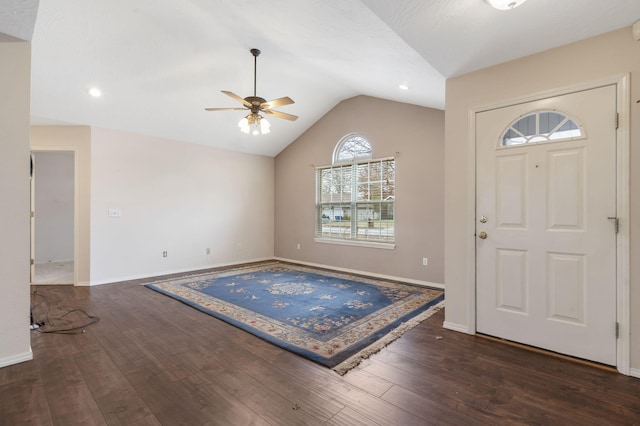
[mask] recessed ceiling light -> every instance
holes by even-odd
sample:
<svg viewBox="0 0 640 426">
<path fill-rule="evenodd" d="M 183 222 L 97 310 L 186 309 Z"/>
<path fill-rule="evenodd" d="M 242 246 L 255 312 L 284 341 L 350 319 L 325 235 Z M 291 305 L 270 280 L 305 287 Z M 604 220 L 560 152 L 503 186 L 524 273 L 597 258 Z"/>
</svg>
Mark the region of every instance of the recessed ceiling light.
<svg viewBox="0 0 640 426">
<path fill-rule="evenodd" d="M 404 84 L 400 84 L 399 87 L 402 90 L 407 90 L 409 89 L 408 85 Z"/>
<path fill-rule="evenodd" d="M 491 6 L 499 10 L 508 10 L 513 9 L 519 6 L 525 2 L 527 0 L 486 0 Z"/>
<path fill-rule="evenodd" d="M 92 87 L 88 89 L 88 91 L 89 95 L 93 97 L 100 97 L 102 94 L 101 90 L 99 88 L 95 87 Z"/>
</svg>

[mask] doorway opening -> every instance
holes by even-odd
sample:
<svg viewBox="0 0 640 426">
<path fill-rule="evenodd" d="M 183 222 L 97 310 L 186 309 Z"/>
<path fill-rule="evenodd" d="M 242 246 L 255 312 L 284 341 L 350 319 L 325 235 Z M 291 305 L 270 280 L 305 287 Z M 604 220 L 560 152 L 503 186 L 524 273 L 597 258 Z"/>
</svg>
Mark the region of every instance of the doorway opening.
<svg viewBox="0 0 640 426">
<path fill-rule="evenodd" d="M 76 285 L 75 244 L 75 151 L 59 151 L 32 151 L 31 164 L 31 283 L 36 285 L 43 284 L 65 284 Z"/>
</svg>

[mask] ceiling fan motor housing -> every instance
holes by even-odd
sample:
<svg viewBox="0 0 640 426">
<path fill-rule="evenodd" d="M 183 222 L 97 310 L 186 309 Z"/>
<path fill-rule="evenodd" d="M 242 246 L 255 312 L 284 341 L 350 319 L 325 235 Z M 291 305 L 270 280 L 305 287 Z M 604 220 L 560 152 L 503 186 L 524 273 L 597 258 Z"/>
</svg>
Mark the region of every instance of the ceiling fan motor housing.
<svg viewBox="0 0 640 426">
<path fill-rule="evenodd" d="M 266 101 L 264 98 L 255 96 L 251 96 L 244 98 L 245 101 L 251 104 L 251 108 L 250 108 L 253 113 L 257 113 L 259 111 L 261 104 L 265 103 Z"/>
</svg>

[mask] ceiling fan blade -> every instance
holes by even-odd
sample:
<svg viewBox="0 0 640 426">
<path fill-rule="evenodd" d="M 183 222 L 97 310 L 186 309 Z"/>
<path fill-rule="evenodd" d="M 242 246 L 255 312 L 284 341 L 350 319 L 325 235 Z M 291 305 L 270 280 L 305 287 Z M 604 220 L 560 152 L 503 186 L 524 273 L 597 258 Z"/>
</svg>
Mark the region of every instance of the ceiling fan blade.
<svg viewBox="0 0 640 426">
<path fill-rule="evenodd" d="M 232 98 L 246 106 L 247 108 L 251 108 L 252 105 L 244 99 L 230 91 L 226 91 L 222 90 L 221 92 Z"/>
<path fill-rule="evenodd" d="M 276 99 L 266 102 L 265 102 L 260 105 L 260 109 L 264 110 L 273 108 L 285 105 L 293 104 L 294 102 L 291 98 L 287 97 L 283 97 L 281 98 Z"/>
<path fill-rule="evenodd" d="M 293 121 L 297 120 L 298 116 L 293 115 L 273 110 L 264 110 L 264 113 L 275 117 Z"/>
<path fill-rule="evenodd" d="M 205 108 L 206 111 L 221 111 L 238 110 L 247 110 L 247 108 Z"/>
</svg>

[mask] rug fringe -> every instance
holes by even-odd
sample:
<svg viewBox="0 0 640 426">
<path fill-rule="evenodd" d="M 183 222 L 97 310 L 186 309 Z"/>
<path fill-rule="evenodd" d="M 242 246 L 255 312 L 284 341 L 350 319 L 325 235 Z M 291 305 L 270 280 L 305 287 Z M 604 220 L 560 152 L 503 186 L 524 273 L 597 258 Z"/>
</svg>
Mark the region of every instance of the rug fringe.
<svg viewBox="0 0 640 426">
<path fill-rule="evenodd" d="M 443 300 L 410 320 L 401 324 L 385 336 L 366 348 L 359 352 L 332 368 L 332 370 L 342 376 L 352 369 L 359 365 L 362 361 L 377 353 L 394 341 L 400 337 L 407 331 L 416 326 L 439 311 L 443 307 L 445 302 Z"/>
</svg>

